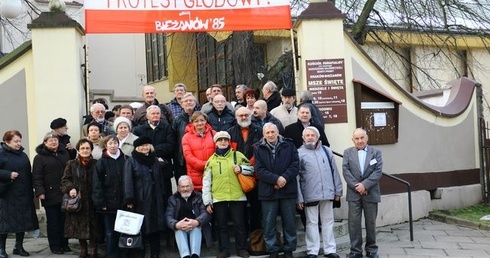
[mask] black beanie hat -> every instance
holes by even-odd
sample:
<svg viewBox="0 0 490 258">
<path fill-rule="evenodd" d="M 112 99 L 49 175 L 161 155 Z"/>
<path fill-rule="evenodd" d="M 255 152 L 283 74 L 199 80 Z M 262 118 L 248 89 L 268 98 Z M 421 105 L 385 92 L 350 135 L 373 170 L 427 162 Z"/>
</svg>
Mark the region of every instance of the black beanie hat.
<svg viewBox="0 0 490 258">
<path fill-rule="evenodd" d="M 60 128 L 66 125 L 67 121 L 67 120 L 62 118 L 59 118 L 55 119 L 51 122 L 50 127 L 50 128 L 54 130 L 55 129 Z"/>
<path fill-rule="evenodd" d="M 142 136 L 138 138 L 133 142 L 134 149 L 135 148 L 144 144 L 152 144 L 152 142 L 151 138 L 150 138 L 146 136 Z"/>
</svg>

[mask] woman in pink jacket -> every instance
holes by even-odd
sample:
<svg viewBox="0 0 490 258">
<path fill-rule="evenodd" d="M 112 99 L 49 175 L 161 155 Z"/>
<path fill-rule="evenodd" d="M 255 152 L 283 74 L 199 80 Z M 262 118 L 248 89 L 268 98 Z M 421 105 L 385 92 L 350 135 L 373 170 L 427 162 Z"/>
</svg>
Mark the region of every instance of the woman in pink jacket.
<svg viewBox="0 0 490 258">
<path fill-rule="evenodd" d="M 185 133 L 182 139 L 182 147 L 187 169 L 187 175 L 191 178 L 194 185 L 194 189 L 201 191 L 202 189 L 202 182 L 205 165 L 210 156 L 212 156 L 215 150 L 215 145 L 213 139 L 213 137 L 216 133 L 208 123 L 208 118 L 206 114 L 200 111 L 195 111 L 190 118 L 191 123 L 187 125 Z"/>
</svg>

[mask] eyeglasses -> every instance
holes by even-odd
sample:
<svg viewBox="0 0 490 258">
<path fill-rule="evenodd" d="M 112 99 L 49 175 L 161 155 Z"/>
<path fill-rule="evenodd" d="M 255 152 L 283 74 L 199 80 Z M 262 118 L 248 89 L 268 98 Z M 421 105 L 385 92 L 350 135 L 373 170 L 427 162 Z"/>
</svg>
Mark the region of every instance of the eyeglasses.
<svg viewBox="0 0 490 258">
<path fill-rule="evenodd" d="M 216 141 L 226 141 L 226 142 L 230 140 L 227 138 L 220 138 Z"/>
<path fill-rule="evenodd" d="M 192 187 L 191 185 L 180 185 L 179 187 L 183 189 L 188 189 Z"/>
<path fill-rule="evenodd" d="M 240 114 L 242 115 L 237 115 L 237 117 L 248 117 L 251 115 L 247 114 Z"/>
</svg>

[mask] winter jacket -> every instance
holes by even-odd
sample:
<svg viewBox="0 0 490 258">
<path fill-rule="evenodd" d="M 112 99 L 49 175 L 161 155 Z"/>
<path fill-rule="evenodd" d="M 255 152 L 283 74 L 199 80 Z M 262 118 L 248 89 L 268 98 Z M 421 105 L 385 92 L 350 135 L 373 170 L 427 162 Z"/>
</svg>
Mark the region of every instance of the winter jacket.
<svg viewBox="0 0 490 258">
<path fill-rule="evenodd" d="M 215 144 L 213 140 L 213 137 L 216 133 L 209 124 L 206 124 L 206 128 L 203 136 L 197 133 L 193 124 L 188 124 L 186 128 L 186 132 L 182 139 L 182 145 L 183 153 L 185 158 L 187 170 L 187 174 L 192 180 L 195 190 L 202 190 L 202 180 L 205 166 L 207 161 L 213 154 L 215 150 Z"/>
<path fill-rule="evenodd" d="M 156 158 L 154 163 L 150 166 L 137 162 L 134 157 L 131 157 L 126 160 L 123 175 L 124 173 L 124 204 L 133 204 L 133 211 L 140 214 L 145 215 L 143 224 L 141 230 L 143 235 L 161 231 L 165 229 L 165 216 L 162 215 L 165 210 L 165 204 L 167 197 L 165 194 L 165 189 L 163 179 L 163 175 L 161 171 L 159 163 Z"/>
<path fill-rule="evenodd" d="M 40 201 L 44 207 L 58 205 L 62 202 L 62 193 L 60 188 L 61 184 L 61 180 L 67 163 L 70 157 L 64 148 L 59 147 L 56 153 L 48 149 L 44 144 L 40 144 L 36 149 L 37 154 L 34 159 L 33 164 L 33 184 L 35 191 L 35 196 L 38 197 L 43 194 L 45 195 L 45 199 Z"/>
<path fill-rule="evenodd" d="M 131 156 L 131 153 L 134 149 L 133 142 L 139 137 L 130 132 L 128 136 L 120 148 L 124 155 L 129 156 Z"/>
<path fill-rule="evenodd" d="M 242 128 L 237 124 L 226 131 L 231 135 L 231 140 L 230 144 L 235 151 L 239 151 L 245 155 L 248 159 L 252 159 L 253 155 L 253 149 L 254 149 L 253 145 L 259 141 L 262 137 L 262 129 L 256 125 L 252 124 L 248 127 L 248 136 L 246 141 L 244 141 L 242 133 Z"/>
<path fill-rule="evenodd" d="M 277 107 L 281 104 L 282 100 L 279 92 L 274 92 L 269 98 L 265 100 L 267 104 L 267 111 L 269 112 L 273 109 Z"/>
<path fill-rule="evenodd" d="M 293 123 L 297 121 L 297 113 L 298 109 L 297 107 L 293 107 L 289 112 L 284 105 L 280 105 L 271 111 L 270 113 L 278 119 L 280 120 L 284 128 Z"/>
<path fill-rule="evenodd" d="M 298 203 L 307 203 L 334 199 L 335 195 L 342 196 L 343 191 L 341 179 L 335 161 L 332 151 L 320 142 L 316 149 L 308 149 L 303 146 L 298 150 L 299 160 L 299 173 L 297 178 L 298 184 Z M 334 169 L 332 174 L 331 167 Z"/>
<path fill-rule="evenodd" d="M 246 175 L 253 175 L 253 167 L 245 156 L 241 153 L 237 151 L 234 151 L 230 148 L 225 155 L 213 154 L 207 162 L 204 174 L 202 191 L 203 193 L 203 201 L 205 205 L 210 205 L 208 204 L 224 201 L 245 201 L 247 200 L 236 175 L 232 168 L 234 164 L 240 165 L 242 173 Z"/>
<path fill-rule="evenodd" d="M 8 147 L 5 143 L 0 143 L 0 181 L 5 182 L 10 182 L 8 189 L 4 196 L 0 198 L 0 234 L 24 232 L 34 230 L 39 228 L 37 217 L 33 201 L 34 196 L 32 188 L 32 178 L 30 161 L 27 155 L 23 151 L 23 147 L 19 150 L 14 150 Z M 15 180 L 11 181 L 10 176 L 13 171 L 20 173 Z"/>
<path fill-rule="evenodd" d="M 221 131 L 225 131 L 236 124 L 236 120 L 233 111 L 232 111 L 227 107 L 226 106 L 220 115 L 217 110 L 213 107 L 210 111 L 206 113 L 208 116 L 208 122 L 214 130 L 218 132 Z"/>
<path fill-rule="evenodd" d="M 97 233 L 97 218 L 91 196 L 93 192 L 92 186 L 93 176 L 96 160 L 92 158 L 89 160 L 86 166 L 82 166 L 79 159 L 69 160 L 66 165 L 61 182 L 61 190 L 63 194 L 69 194 L 70 190 L 74 188 L 80 192 L 81 198 L 81 210 L 75 213 L 66 213 L 65 226 L 65 237 L 79 239 L 96 239 Z"/>
<path fill-rule="evenodd" d="M 254 154 L 255 164 L 254 162 L 255 172 L 259 181 L 258 182 L 258 188 L 259 200 L 273 200 L 291 198 L 297 199 L 297 182 L 296 178 L 299 171 L 299 163 L 298 152 L 291 139 L 285 138 L 283 136 L 279 135 L 274 149 L 272 149 L 264 137 L 255 147 Z M 284 177 L 288 183 L 282 188 L 278 189 L 274 189 L 275 184 L 280 176 Z M 273 151 L 276 153 L 273 156 Z"/>
<path fill-rule="evenodd" d="M 258 126 L 262 129 L 265 123 L 270 122 L 276 125 L 281 135 L 284 133 L 284 128 L 280 120 L 278 119 L 269 112 L 268 113 L 267 111 L 266 116 L 262 121 L 261 119 L 255 116 L 252 117 L 252 123 Z"/>
<path fill-rule="evenodd" d="M 165 121 L 170 124 L 172 123 L 173 119 L 173 115 L 171 111 L 168 107 L 168 106 L 164 104 L 160 104 L 157 99 L 154 99 L 153 103 L 151 104 L 146 103 L 146 102 L 140 107 L 135 110 L 134 115 L 133 121 L 137 123 L 135 124 L 142 125 L 147 124 L 146 109 L 151 105 L 156 105 L 160 107 L 161 113 L 161 119 Z"/>
<path fill-rule="evenodd" d="M 196 217 L 195 219 L 199 221 L 203 236 L 207 247 L 211 247 L 212 243 L 211 228 L 210 221 L 212 217 L 207 211 L 202 199 L 202 193 L 194 191 L 191 195 L 188 200 L 192 205 L 192 209 L 193 213 Z M 181 197 L 180 193 L 177 192 L 169 198 L 166 213 L 166 219 L 167 227 L 175 231 L 175 225 L 180 220 L 178 216 L 182 203 L 185 202 L 185 199 Z"/>
<path fill-rule="evenodd" d="M 124 189 L 123 188 L 123 172 L 125 164 L 127 158 L 122 151 L 117 159 L 114 159 L 107 154 L 107 150 L 104 151 L 102 158 L 98 160 L 95 166 L 93 180 L 92 179 L 93 190 L 92 199 L 97 212 L 108 213 L 116 213 L 118 209 L 123 208 Z M 102 208 L 106 208 L 105 212 Z"/>
<path fill-rule="evenodd" d="M 176 148 L 174 156 L 174 162 L 181 166 L 184 166 L 184 159 L 182 145 L 182 139 L 186 132 L 186 128 L 189 123 L 190 125 L 190 115 L 184 112 L 175 118 L 172 124 L 172 129 L 174 133 L 176 140 Z"/>
<path fill-rule="evenodd" d="M 170 163 L 172 157 L 176 148 L 176 140 L 172 129 L 170 124 L 164 120 L 160 120 L 160 122 L 155 129 L 152 129 L 148 123 L 135 127 L 133 131 L 135 135 L 140 137 L 145 136 L 149 137 L 152 141 L 157 157 L 160 157 L 166 160 Z"/>
<path fill-rule="evenodd" d="M 298 150 L 303 144 L 303 141 L 302 134 L 305 127 L 299 119 L 294 123 L 286 127 L 283 136 L 292 139 L 295 146 Z M 329 147 L 330 147 L 327 137 L 325 133 L 320 126 L 312 122 L 308 125 L 314 127 L 319 130 L 320 135 L 320 139 L 323 144 Z"/>
<path fill-rule="evenodd" d="M 69 150 L 66 147 L 66 145 L 70 143 L 71 136 L 64 134 L 66 135 L 59 135 L 57 136 L 59 141 L 59 145 L 67 150 L 68 154 L 69 152 L 70 159 L 72 159 L 76 158 L 77 152 L 77 150 L 73 148 Z"/>
</svg>

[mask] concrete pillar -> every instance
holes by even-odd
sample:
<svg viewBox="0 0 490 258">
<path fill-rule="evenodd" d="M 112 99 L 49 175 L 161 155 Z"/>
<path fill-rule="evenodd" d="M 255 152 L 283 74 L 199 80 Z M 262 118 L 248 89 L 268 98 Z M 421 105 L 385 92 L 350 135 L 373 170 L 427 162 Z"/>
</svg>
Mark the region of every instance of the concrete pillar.
<svg viewBox="0 0 490 258">
<path fill-rule="evenodd" d="M 85 105 L 84 74 L 81 66 L 84 62 L 82 37 L 84 33 L 83 27 L 74 20 L 70 18 L 63 12 L 44 12 L 27 27 L 31 30 L 33 59 L 33 84 L 28 86 L 27 93 L 29 132 L 29 146 L 36 146 L 42 142 L 44 134 L 50 131 L 50 123 L 54 118 L 63 117 L 68 121 L 68 134 L 72 136 L 73 146 L 78 140 L 83 122 L 82 117 L 85 112 Z M 34 148 L 30 148 L 30 158 L 35 156 Z"/>
</svg>

